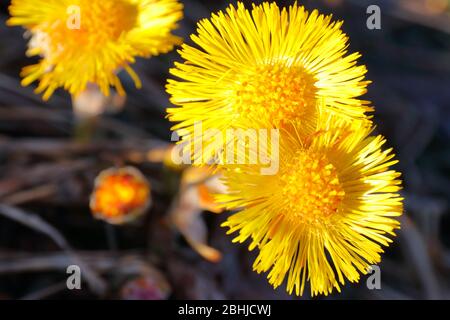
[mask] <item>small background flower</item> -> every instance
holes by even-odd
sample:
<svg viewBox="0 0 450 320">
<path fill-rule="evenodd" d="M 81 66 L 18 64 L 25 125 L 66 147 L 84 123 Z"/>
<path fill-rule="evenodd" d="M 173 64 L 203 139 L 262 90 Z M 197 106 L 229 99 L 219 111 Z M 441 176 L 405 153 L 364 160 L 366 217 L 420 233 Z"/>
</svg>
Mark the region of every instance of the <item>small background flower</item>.
<svg viewBox="0 0 450 320">
<path fill-rule="evenodd" d="M 91 211 L 96 218 L 100 219 L 112 224 L 121 224 L 132 221 L 144 214 L 149 207 L 151 202 L 151 191 L 149 183 L 143 175 L 135 167 L 126 167 L 122 168 L 112 168 L 102 171 L 96 179 L 94 189 L 91 195 L 90 203 Z"/>
</svg>

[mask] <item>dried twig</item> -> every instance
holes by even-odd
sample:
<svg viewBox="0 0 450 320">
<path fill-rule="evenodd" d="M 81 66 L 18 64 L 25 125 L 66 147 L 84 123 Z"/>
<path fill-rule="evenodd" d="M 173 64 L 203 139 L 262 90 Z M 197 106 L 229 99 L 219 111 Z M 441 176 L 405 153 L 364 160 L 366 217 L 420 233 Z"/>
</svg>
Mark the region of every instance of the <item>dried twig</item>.
<svg viewBox="0 0 450 320">
<path fill-rule="evenodd" d="M 8 218 L 18 222 L 48 236 L 61 248 L 70 256 L 72 262 L 80 267 L 83 271 L 84 276 L 92 291 L 100 295 L 104 294 L 106 290 L 106 283 L 88 266 L 76 255 L 66 240 L 60 232 L 37 215 L 31 214 L 15 207 L 9 206 L 4 204 L 0 204 L 0 214 Z"/>
<path fill-rule="evenodd" d="M 37 252 L 35 253 L 9 252 L 7 253 L 0 253 L 0 274 L 22 273 L 31 272 L 65 271 L 67 267 L 71 263 L 72 259 L 66 252 L 44 253 Z M 121 251 L 116 254 L 111 252 L 101 251 L 75 251 L 75 254 L 94 270 L 99 273 L 107 272 L 113 269 L 116 265 L 118 260 L 132 259 L 145 260 L 141 253 L 133 251 Z"/>
<path fill-rule="evenodd" d="M 26 295 L 19 300 L 40 300 L 46 298 L 55 294 L 67 288 L 67 286 L 66 282 L 60 282 L 53 284 L 50 286 Z"/>
<path fill-rule="evenodd" d="M 57 186 L 54 184 L 46 184 L 32 189 L 18 192 L 4 198 L 3 202 L 9 205 L 18 205 L 29 202 L 49 197 L 55 194 L 57 190 Z"/>
<path fill-rule="evenodd" d="M 426 243 L 410 218 L 405 215 L 401 217 L 402 227 L 400 235 L 400 238 L 403 242 L 406 255 L 411 261 L 413 265 L 424 290 L 424 293 L 427 299 L 437 299 L 441 298 L 441 292 L 438 280 L 432 265 L 430 257 L 427 251 Z"/>
<path fill-rule="evenodd" d="M 9 176 L 0 181 L 0 197 L 8 195 L 19 190 L 23 190 L 24 188 L 31 187 L 38 185 L 46 184 L 50 182 L 58 181 L 68 175 L 81 170 L 85 170 L 93 165 L 93 160 L 89 159 L 79 159 L 81 160 L 61 161 L 58 163 L 51 162 L 37 165 L 27 170 L 22 170 L 15 172 L 11 172 Z"/>
</svg>

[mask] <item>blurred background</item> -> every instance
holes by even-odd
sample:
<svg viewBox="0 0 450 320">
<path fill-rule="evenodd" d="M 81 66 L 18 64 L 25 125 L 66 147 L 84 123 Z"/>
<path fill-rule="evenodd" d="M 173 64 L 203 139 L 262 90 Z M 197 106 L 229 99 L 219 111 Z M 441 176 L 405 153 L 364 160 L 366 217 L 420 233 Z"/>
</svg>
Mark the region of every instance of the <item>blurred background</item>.
<svg viewBox="0 0 450 320">
<path fill-rule="evenodd" d="M 122 77 L 128 95 L 126 101 L 114 100 L 115 111 L 105 113 L 96 119 L 97 133 L 90 139 L 81 143 L 72 137 L 78 121 L 73 115 L 70 95 L 60 90 L 46 104 L 29 88 L 20 87 L 20 69 L 36 60 L 25 57 L 26 44 L 22 28 L 6 28 L 8 0 L 0 0 L 0 299 L 98 299 L 103 298 L 140 299 L 309 299 L 308 291 L 300 298 L 287 295 L 283 287 L 274 291 L 264 276 L 254 273 L 251 268 L 255 254 L 248 252 L 246 246 L 234 245 L 220 226 L 228 214 L 215 214 L 202 205 L 203 173 L 163 165 L 163 154 L 170 140 L 170 124 L 165 118 L 165 108 L 170 105 L 164 89 L 169 69 L 179 57 L 176 51 L 147 60 L 139 59 L 134 68 L 143 81 L 143 90 L 136 90 L 129 77 Z M 318 0 L 298 2 L 310 9 L 317 8 L 323 13 L 333 13 L 335 19 L 344 20 L 344 30 L 350 37 L 350 51 L 364 54 L 360 62 L 368 66 L 368 79 L 373 81 L 365 98 L 372 101 L 376 109 L 374 117 L 378 133 L 385 135 L 401 161 L 396 168 L 403 173 L 405 205 L 402 227 L 395 242 L 388 248 L 381 264 L 381 290 L 368 290 L 365 276 L 359 284 L 346 284 L 341 294 L 332 294 L 328 299 L 450 299 L 450 0 Z M 97 175 L 105 168 L 130 165 L 139 169 L 151 183 L 152 204 L 144 217 L 128 225 L 112 226 L 93 218 L 89 208 L 89 198 Z M 211 12 L 226 8 L 229 2 L 184 0 L 185 17 L 176 33 L 190 43 L 189 34 L 195 32 L 196 21 L 210 16 Z M 82 290 L 68 290 L 66 268 L 72 264 L 80 265 L 83 277 Z M 381 8 L 381 30 L 368 30 L 366 8 L 374 3 Z M 282 6 L 294 1 L 276 1 Z"/>
</svg>

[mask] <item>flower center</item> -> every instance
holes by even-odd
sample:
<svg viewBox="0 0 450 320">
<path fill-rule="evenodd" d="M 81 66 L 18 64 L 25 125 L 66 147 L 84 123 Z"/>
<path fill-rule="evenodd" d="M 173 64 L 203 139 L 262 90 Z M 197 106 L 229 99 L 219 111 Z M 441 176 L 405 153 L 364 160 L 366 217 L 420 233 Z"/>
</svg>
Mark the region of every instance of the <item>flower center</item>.
<svg viewBox="0 0 450 320">
<path fill-rule="evenodd" d="M 288 121 L 298 120 L 304 117 L 315 113 L 316 93 L 315 80 L 313 76 L 306 71 L 303 67 L 297 66 L 290 66 L 285 63 L 275 63 L 277 64 L 261 65 L 257 66 L 242 78 L 235 90 L 235 99 L 234 103 L 237 113 L 242 117 L 246 117 L 251 119 L 266 120 L 270 121 L 276 127 L 281 126 Z"/>
<path fill-rule="evenodd" d="M 329 161 L 326 156 L 316 153 L 310 153 L 303 151 L 299 151 L 285 167 L 281 175 L 282 194 L 285 200 L 286 215 L 294 219 L 299 218 L 309 223 L 322 223 L 329 217 L 338 212 L 340 204 L 345 196 L 344 190 L 339 180 L 337 170 Z"/>
<path fill-rule="evenodd" d="M 60 12 L 56 22 L 45 25 L 41 25 L 38 30 L 34 30 L 35 38 L 38 33 L 46 36 L 37 42 L 35 40 L 35 45 L 44 49 L 50 45 L 52 54 L 65 54 L 70 53 L 75 54 L 80 50 L 86 51 L 102 49 L 111 41 L 117 40 L 121 34 L 130 30 L 135 26 L 138 16 L 138 7 L 130 2 L 123 0 L 104 0 L 100 1 L 92 0 L 74 0 L 70 7 L 64 9 L 68 11 Z M 51 58 L 45 54 L 50 50 L 46 49 L 43 53 L 47 58 Z"/>
<path fill-rule="evenodd" d="M 130 30 L 135 25 L 138 13 L 138 7 L 128 1 L 120 0 L 104 0 L 100 1 L 86 0 L 79 0 L 80 6 L 80 33 L 87 37 L 94 38 L 98 41 L 116 40 L 122 33 Z M 96 35 L 96 37 L 92 37 L 91 35 Z"/>
</svg>

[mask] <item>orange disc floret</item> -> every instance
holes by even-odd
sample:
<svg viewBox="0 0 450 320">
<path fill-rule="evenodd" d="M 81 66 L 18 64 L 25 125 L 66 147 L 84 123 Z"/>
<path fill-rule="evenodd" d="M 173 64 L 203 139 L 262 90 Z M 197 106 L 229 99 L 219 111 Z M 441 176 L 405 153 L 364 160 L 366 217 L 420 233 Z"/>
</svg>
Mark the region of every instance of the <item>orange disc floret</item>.
<svg viewBox="0 0 450 320">
<path fill-rule="evenodd" d="M 90 207 L 93 214 L 97 219 L 100 219 L 112 224 L 122 224 L 130 221 L 145 213 L 149 206 L 151 198 L 150 195 L 150 187 L 149 183 L 139 170 L 132 167 L 125 167 L 123 168 L 112 168 L 102 171 L 96 179 L 94 190 L 91 196 Z"/>
</svg>

